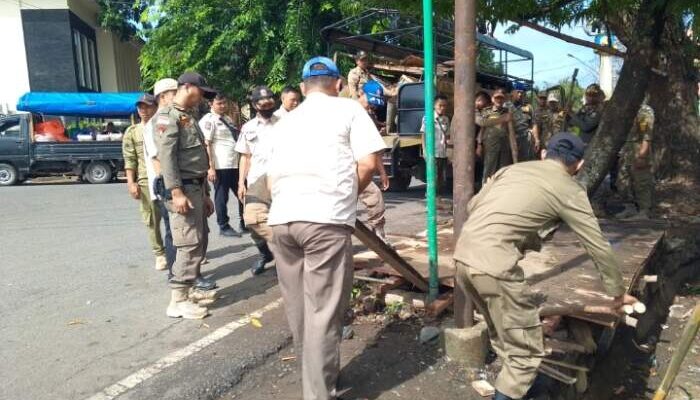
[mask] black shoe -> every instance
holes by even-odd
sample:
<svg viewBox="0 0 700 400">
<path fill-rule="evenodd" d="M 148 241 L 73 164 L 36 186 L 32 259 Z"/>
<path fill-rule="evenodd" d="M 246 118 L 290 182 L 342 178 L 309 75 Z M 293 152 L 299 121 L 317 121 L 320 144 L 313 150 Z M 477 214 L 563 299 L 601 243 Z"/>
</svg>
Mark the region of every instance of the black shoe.
<svg viewBox="0 0 700 400">
<path fill-rule="evenodd" d="M 265 268 L 266 262 L 264 258 L 260 258 L 255 262 L 251 268 L 251 271 L 254 276 L 262 274 L 265 270 Z"/>
<path fill-rule="evenodd" d="M 217 286 L 216 281 L 199 276 L 195 281 L 193 286 L 197 289 L 205 291 L 212 290 L 216 288 Z"/>
<path fill-rule="evenodd" d="M 228 225 L 227 225 L 220 229 L 220 234 L 221 236 L 230 237 L 241 237 L 241 234 Z"/>
</svg>

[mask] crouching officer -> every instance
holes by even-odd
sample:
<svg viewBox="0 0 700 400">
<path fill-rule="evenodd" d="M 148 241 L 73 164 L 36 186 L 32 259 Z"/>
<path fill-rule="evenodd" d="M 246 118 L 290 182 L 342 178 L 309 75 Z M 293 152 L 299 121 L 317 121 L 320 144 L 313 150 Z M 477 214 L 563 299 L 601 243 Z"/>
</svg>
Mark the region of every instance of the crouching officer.
<svg viewBox="0 0 700 400">
<path fill-rule="evenodd" d="M 545 160 L 520 163 L 499 170 L 468 205 L 468 218 L 460 234 L 454 254 L 457 266 L 457 287 L 476 300 L 477 306 L 487 319 L 493 348 L 504 361 L 495 385 L 497 391 L 494 399 L 503 400 L 524 398 L 534 394 L 528 392 L 536 377 L 538 367 L 544 355 L 543 334 L 536 301 L 528 286 L 523 269 L 517 264 L 526 250 L 537 250 L 541 245 L 541 240 L 556 227 L 559 221 L 565 222 L 575 233 L 594 262 L 606 291 L 614 300 L 615 307 L 634 303 L 637 299 L 626 294 L 618 263 L 607 240 L 603 236 L 585 190 L 573 177 L 583 165 L 584 143 L 575 135 L 565 132 L 551 138 L 544 154 Z M 511 201 L 515 197 L 522 201 Z"/>
<path fill-rule="evenodd" d="M 217 93 L 207 86 L 205 79 L 197 73 L 188 72 L 178 77 L 178 88 L 172 103 L 158 111 L 155 123 L 155 135 L 165 188 L 170 194 L 166 197 L 176 255 L 172 270 L 173 276 L 170 280 L 171 300 L 166 313 L 170 318 L 203 319 L 208 313 L 207 309 L 196 304 L 188 299 L 188 291 L 199 275 L 201 264 L 205 256 L 205 248 L 207 237 L 206 218 L 214 212 L 214 205 L 209 196 L 209 187 L 207 183 L 207 173 L 209 166 L 209 160 L 204 144 L 204 137 L 197 123 L 187 110 L 197 106 L 204 97 L 211 99 Z"/>
</svg>

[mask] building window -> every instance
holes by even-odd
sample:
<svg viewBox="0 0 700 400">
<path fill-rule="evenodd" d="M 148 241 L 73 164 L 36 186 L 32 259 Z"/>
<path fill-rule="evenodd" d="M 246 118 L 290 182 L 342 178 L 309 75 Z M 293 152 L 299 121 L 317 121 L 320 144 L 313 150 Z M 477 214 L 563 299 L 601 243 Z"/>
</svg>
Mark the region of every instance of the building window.
<svg viewBox="0 0 700 400">
<path fill-rule="evenodd" d="M 94 91 L 99 91 L 99 85 L 95 47 L 95 41 L 79 31 L 74 29 L 73 32 L 73 44 L 77 73 L 78 85 L 83 89 Z"/>
</svg>

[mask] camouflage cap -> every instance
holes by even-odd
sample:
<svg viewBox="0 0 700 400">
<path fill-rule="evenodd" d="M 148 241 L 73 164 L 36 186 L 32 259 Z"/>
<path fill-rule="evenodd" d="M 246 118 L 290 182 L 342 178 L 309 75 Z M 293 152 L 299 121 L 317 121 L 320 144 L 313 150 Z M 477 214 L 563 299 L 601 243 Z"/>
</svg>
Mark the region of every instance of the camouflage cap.
<svg viewBox="0 0 700 400">
<path fill-rule="evenodd" d="M 605 95 L 602 89 L 599 85 L 594 83 L 590 85 L 586 88 L 585 93 L 586 95 L 597 96 L 603 96 Z"/>
<path fill-rule="evenodd" d="M 537 97 L 540 98 L 547 98 L 547 92 L 545 91 L 541 91 L 537 93 Z"/>
</svg>

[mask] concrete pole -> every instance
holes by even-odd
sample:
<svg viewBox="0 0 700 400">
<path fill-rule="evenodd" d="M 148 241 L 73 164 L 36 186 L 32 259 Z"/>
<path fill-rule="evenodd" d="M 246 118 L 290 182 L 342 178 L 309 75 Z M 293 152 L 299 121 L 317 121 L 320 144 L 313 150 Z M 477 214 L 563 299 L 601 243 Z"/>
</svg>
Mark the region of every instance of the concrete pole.
<svg viewBox="0 0 700 400">
<path fill-rule="evenodd" d="M 456 242 L 462 227 L 467 218 L 467 212 L 466 207 L 474 192 L 475 144 L 475 111 L 474 102 L 476 87 L 476 0 L 455 0 L 455 61 L 454 84 L 454 114 L 452 124 L 452 139 L 454 144 L 453 169 L 454 241 Z M 455 319 L 457 327 L 461 328 L 473 325 L 473 304 L 465 294 L 455 284 L 454 301 Z"/>
</svg>

